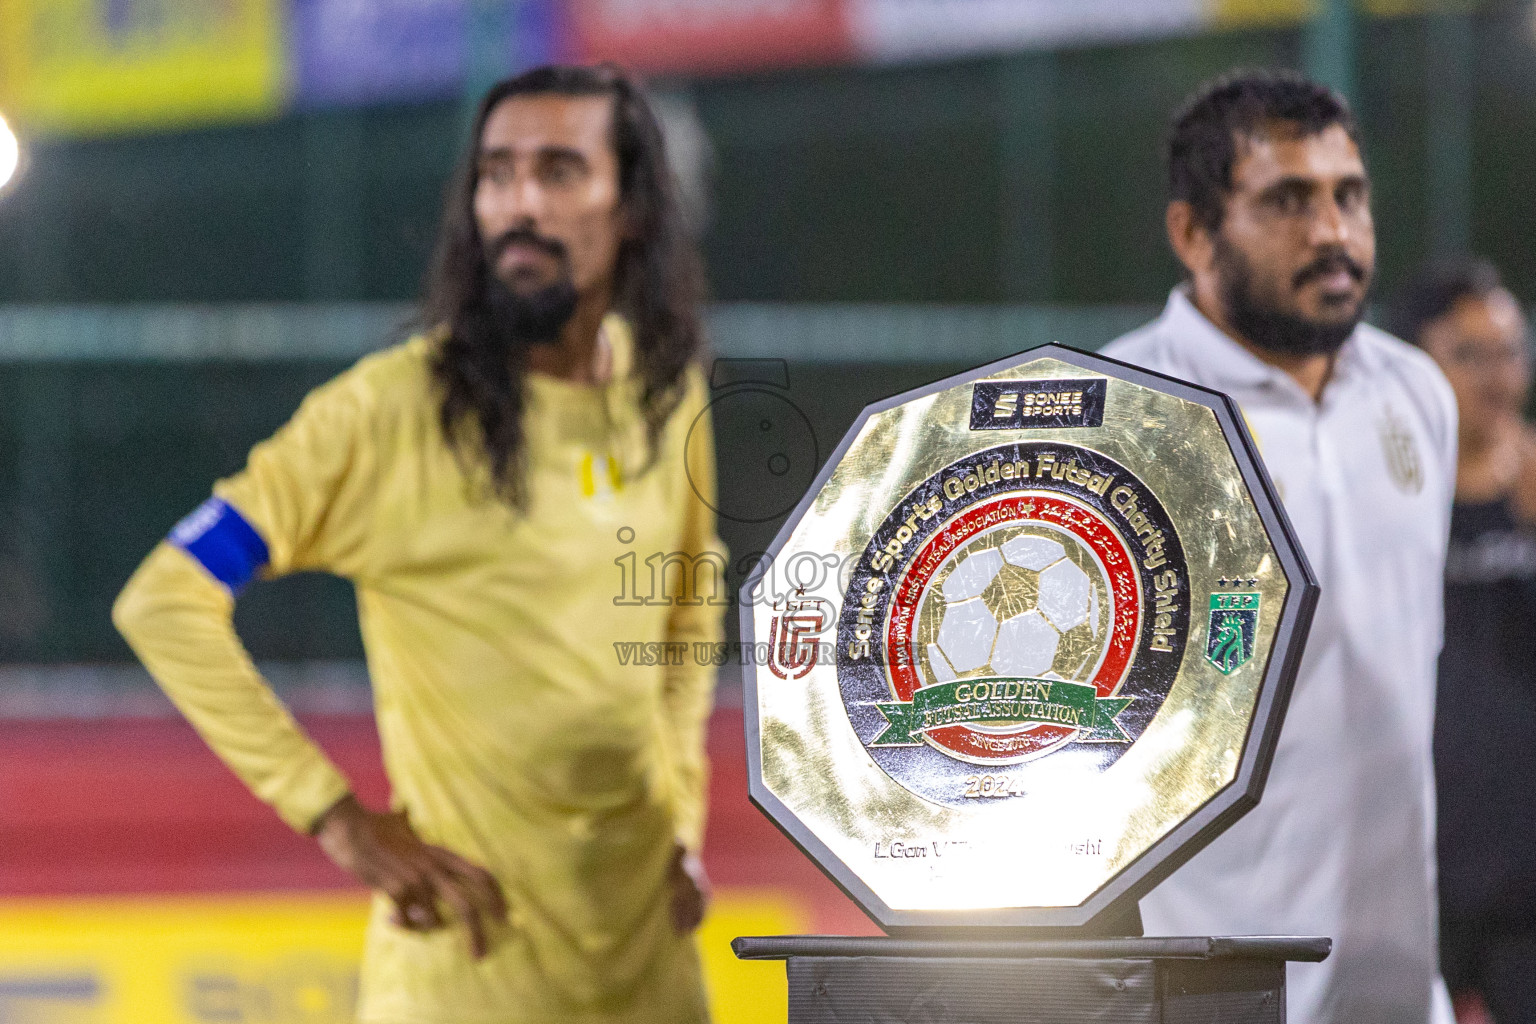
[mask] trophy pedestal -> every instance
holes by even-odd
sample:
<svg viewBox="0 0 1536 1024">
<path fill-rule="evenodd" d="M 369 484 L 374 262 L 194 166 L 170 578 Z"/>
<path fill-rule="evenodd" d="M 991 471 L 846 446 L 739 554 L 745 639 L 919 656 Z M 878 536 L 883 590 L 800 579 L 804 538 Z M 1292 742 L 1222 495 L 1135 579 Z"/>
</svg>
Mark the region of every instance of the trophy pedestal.
<svg viewBox="0 0 1536 1024">
<path fill-rule="evenodd" d="M 1087 1021 L 1162 1024 L 1284 1024 L 1286 962 L 1318 962 L 1329 956 L 1331 939 L 1310 937 L 1248 937 L 956 939 L 814 936 L 739 937 L 731 945 L 739 959 L 785 959 L 789 993 L 789 1024 L 911 1024 L 1066 1024 Z"/>
</svg>

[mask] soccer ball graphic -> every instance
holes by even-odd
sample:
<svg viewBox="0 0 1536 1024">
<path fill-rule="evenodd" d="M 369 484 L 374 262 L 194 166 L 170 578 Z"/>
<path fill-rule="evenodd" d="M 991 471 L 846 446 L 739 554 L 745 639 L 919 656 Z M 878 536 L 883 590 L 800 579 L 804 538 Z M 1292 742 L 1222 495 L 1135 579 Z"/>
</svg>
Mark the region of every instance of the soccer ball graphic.
<svg viewBox="0 0 1536 1024">
<path fill-rule="evenodd" d="M 1031 677 L 1078 682 L 1089 682 L 1107 652 L 1112 601 L 1104 572 L 1089 549 L 1073 535 L 1036 523 L 1025 526 L 1012 525 L 981 535 L 958 551 L 936 572 L 920 602 L 917 658 L 927 685 L 988 676 Z M 978 725 L 969 727 L 984 731 L 1012 728 Z"/>
</svg>

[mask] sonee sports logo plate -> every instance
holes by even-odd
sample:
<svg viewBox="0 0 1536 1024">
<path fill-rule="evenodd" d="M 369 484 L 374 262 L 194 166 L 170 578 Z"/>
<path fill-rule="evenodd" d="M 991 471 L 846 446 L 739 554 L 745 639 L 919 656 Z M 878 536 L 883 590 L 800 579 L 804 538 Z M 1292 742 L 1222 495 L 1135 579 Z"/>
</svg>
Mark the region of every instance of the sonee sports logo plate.
<svg viewBox="0 0 1536 1024">
<path fill-rule="evenodd" d="M 1071 378 L 1049 380 L 979 381 L 973 387 L 970 423 L 970 430 L 1081 427 L 1099 427 L 1103 422 L 1107 382 L 1102 378 Z"/>
<path fill-rule="evenodd" d="M 1068 751 L 1091 751 L 1105 769 L 1135 743 L 1165 701 L 1181 663 L 1190 619 L 1188 572 L 1177 531 L 1155 494 L 1124 466 L 1089 448 L 1057 442 L 1022 442 L 989 448 L 947 466 L 912 490 L 880 524 L 853 571 L 838 626 L 838 681 L 846 712 L 869 756 L 900 785 L 926 798 L 954 806 L 966 803 L 962 781 L 980 766 L 1017 766 Z"/>
</svg>

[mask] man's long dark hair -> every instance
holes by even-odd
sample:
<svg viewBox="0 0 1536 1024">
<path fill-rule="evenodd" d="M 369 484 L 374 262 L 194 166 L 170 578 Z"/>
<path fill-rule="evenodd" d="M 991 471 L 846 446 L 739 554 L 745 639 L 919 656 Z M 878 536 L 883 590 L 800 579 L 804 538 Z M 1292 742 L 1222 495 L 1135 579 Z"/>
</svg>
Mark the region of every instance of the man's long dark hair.
<svg viewBox="0 0 1536 1024">
<path fill-rule="evenodd" d="M 474 218 L 473 201 L 478 181 L 478 150 L 488 116 L 501 102 L 518 95 L 609 96 L 613 99 L 612 142 L 617 156 L 621 204 L 630 229 L 619 251 L 614 279 L 614 305 L 632 326 L 635 344 L 634 372 L 641 382 L 640 403 L 653 463 L 660 432 L 681 398 L 683 373 L 702 348 L 698 312 L 703 290 L 702 275 L 692 236 L 683 218 L 657 120 L 637 83 L 617 69 L 606 66 L 543 66 L 496 84 L 481 101 L 474 121 L 469 150 L 452 183 L 422 309 L 422 325 L 445 332 L 431 368 L 440 392 L 440 420 L 446 437 L 463 458 L 487 459 L 497 495 L 517 508 L 527 507 L 525 399 L 527 344 L 511 344 L 499 335 L 488 292 L 492 271 Z"/>
</svg>

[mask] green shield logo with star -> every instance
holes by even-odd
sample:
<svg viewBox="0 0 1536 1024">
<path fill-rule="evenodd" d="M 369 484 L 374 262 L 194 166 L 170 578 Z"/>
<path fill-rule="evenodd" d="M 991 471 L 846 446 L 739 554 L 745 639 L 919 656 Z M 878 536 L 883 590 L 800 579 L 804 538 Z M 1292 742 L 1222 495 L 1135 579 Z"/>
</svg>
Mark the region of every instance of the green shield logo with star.
<svg viewBox="0 0 1536 1024">
<path fill-rule="evenodd" d="M 1223 593 L 1210 595 L 1210 613 L 1206 657 L 1221 673 L 1230 674 L 1252 659 L 1260 602 L 1260 593 Z"/>
</svg>

